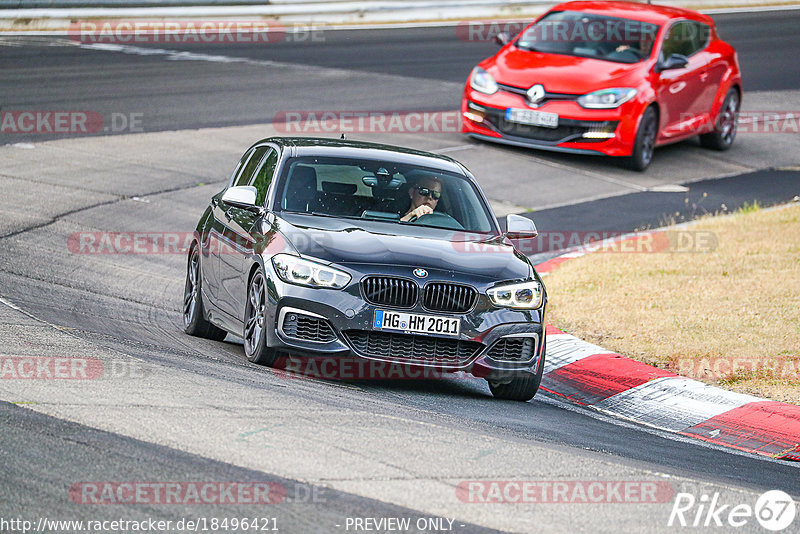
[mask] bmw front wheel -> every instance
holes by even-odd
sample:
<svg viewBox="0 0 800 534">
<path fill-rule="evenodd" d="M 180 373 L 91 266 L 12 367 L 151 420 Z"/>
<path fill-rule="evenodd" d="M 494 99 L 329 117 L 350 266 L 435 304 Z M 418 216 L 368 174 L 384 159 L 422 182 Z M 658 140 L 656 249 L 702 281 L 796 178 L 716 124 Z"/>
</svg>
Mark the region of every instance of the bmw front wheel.
<svg viewBox="0 0 800 534">
<path fill-rule="evenodd" d="M 500 381 L 496 381 L 488 380 L 490 390 L 495 398 L 507 400 L 512 400 L 526 402 L 532 399 L 538 391 L 543 376 L 545 357 L 545 347 L 542 347 L 541 357 L 535 374 L 529 373 L 522 373 L 513 375 L 510 380 Z"/>
<path fill-rule="evenodd" d="M 262 273 L 259 269 L 253 276 L 249 284 L 247 301 L 245 309 L 245 322 L 243 335 L 245 354 L 249 361 L 262 365 L 272 365 L 276 359 L 276 351 L 266 345 L 265 317 L 266 305 L 266 283 Z"/>
</svg>

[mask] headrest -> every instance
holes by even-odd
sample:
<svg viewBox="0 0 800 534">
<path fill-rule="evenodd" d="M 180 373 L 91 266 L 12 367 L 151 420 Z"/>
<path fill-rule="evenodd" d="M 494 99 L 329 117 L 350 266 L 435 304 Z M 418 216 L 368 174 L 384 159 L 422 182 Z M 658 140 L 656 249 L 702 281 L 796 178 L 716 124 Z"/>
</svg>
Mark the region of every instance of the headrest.
<svg viewBox="0 0 800 534">
<path fill-rule="evenodd" d="M 345 183 L 324 181 L 322 183 L 322 189 L 325 193 L 329 193 L 339 195 L 354 195 L 357 189 L 356 184 Z"/>
<path fill-rule="evenodd" d="M 303 165 L 298 165 L 292 170 L 291 181 L 292 190 L 309 189 L 316 190 L 317 184 L 317 178 L 315 168 Z"/>
</svg>

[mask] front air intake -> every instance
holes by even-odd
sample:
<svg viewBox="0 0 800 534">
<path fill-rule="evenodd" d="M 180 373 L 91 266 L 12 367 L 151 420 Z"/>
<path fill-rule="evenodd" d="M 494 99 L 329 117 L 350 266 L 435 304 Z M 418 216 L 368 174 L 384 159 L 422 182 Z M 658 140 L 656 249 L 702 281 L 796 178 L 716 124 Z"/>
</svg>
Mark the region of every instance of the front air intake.
<svg viewBox="0 0 800 534">
<path fill-rule="evenodd" d="M 371 303 L 376 305 L 403 308 L 410 308 L 416 305 L 418 297 L 418 286 L 414 281 L 407 279 L 395 277 L 376 276 L 372 276 L 362 280 L 362 289 L 366 300 Z"/>
</svg>

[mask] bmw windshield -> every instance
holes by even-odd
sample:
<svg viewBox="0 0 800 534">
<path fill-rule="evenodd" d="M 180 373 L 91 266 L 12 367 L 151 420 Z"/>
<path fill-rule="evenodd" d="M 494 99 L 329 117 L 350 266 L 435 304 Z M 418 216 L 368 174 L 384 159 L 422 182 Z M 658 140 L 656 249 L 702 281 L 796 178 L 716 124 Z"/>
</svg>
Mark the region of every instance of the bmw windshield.
<svg viewBox="0 0 800 534">
<path fill-rule="evenodd" d="M 659 26 L 649 23 L 620 18 L 569 11 L 551 12 L 524 31 L 516 43 L 517 47 L 524 50 L 592 58 L 621 63 L 635 63 L 649 57 L 652 52 Z"/>
<path fill-rule="evenodd" d="M 473 184 L 464 177 L 436 169 L 414 166 L 388 161 L 327 157 L 297 157 L 286 161 L 277 193 L 276 207 L 282 211 L 320 216 L 415 225 L 472 232 L 488 233 L 495 230 L 488 208 Z"/>
</svg>

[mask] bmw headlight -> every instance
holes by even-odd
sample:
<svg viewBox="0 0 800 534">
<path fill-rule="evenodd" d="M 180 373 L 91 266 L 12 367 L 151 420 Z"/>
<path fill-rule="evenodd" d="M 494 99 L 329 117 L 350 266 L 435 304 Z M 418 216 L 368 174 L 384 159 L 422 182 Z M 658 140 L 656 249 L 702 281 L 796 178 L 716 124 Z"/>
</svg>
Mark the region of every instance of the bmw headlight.
<svg viewBox="0 0 800 534">
<path fill-rule="evenodd" d="M 490 95 L 496 93 L 498 90 L 498 86 L 491 74 L 479 67 L 475 67 L 470 76 L 470 86 L 475 90 Z"/>
<path fill-rule="evenodd" d="M 292 284 L 317 288 L 343 289 L 350 281 L 352 277 L 347 273 L 340 270 L 295 256 L 287 254 L 277 254 L 272 258 L 272 262 L 279 277 L 285 282 Z"/>
<path fill-rule="evenodd" d="M 543 293 L 542 285 L 537 280 L 532 280 L 527 282 L 497 286 L 488 290 L 487 293 L 493 303 L 498 306 L 514 308 L 535 309 L 540 307 L 542 303 Z"/>
<path fill-rule="evenodd" d="M 582 107 L 590 109 L 611 109 L 616 108 L 634 97 L 637 93 L 636 89 L 630 88 L 611 88 L 597 91 L 583 95 L 578 98 L 578 102 Z"/>
</svg>

